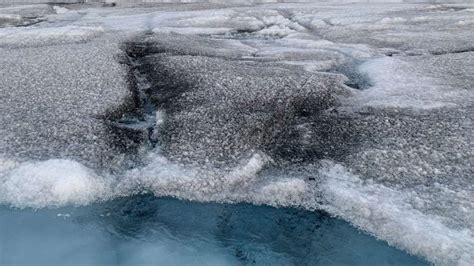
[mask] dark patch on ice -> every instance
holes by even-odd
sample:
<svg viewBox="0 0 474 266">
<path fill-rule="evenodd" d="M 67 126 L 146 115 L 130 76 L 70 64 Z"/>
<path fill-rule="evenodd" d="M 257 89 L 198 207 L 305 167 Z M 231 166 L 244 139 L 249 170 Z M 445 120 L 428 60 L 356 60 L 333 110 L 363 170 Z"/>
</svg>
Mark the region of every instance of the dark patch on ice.
<svg viewBox="0 0 474 266">
<path fill-rule="evenodd" d="M 131 58 L 139 58 L 156 54 L 184 55 L 189 56 L 197 56 L 216 57 L 226 59 L 236 59 L 249 54 L 247 51 L 235 50 L 227 50 L 224 55 L 219 49 L 226 45 L 228 36 L 224 39 L 195 36 L 188 36 L 175 33 L 170 33 L 168 34 L 146 34 L 144 38 L 139 38 L 127 42 L 124 49 Z"/>
<path fill-rule="evenodd" d="M 144 76 L 140 71 L 140 62 L 142 54 L 134 50 L 124 49 L 124 54 L 117 59 L 121 63 L 128 67 L 127 78 L 128 86 L 132 96 L 118 108 L 111 110 L 106 114 L 102 118 L 109 129 L 110 139 L 110 145 L 114 147 L 127 156 L 128 163 L 133 167 L 136 163 L 140 163 L 139 150 L 146 146 L 150 149 L 156 146 L 156 140 L 154 136 L 155 124 L 155 113 L 156 109 L 154 105 L 150 100 L 147 91 L 150 85 Z"/>
<path fill-rule="evenodd" d="M 474 52 L 474 47 L 470 47 L 466 48 L 460 48 L 451 50 L 447 49 L 440 49 L 431 51 L 419 50 L 410 50 L 403 53 L 403 56 L 425 56 L 429 55 L 432 56 L 436 56 L 454 54 L 467 53 Z"/>
<path fill-rule="evenodd" d="M 451 11 L 455 12 L 462 11 L 468 8 L 465 7 L 453 6 L 440 5 L 440 6 L 424 10 L 427 12 L 446 12 Z"/>
<path fill-rule="evenodd" d="M 116 3 L 105 3 L 104 2 L 103 7 L 116 7 Z"/>
<path fill-rule="evenodd" d="M 453 54 L 463 53 L 474 52 L 474 47 L 469 47 L 471 48 L 464 48 L 448 51 L 435 51 L 430 54 L 434 55 L 438 55 Z"/>
<path fill-rule="evenodd" d="M 156 108 L 166 111 L 166 120 L 157 132 L 159 142 L 164 154 L 174 160 L 190 163 L 210 162 L 220 164 L 229 165 L 229 160 L 235 162 L 253 152 L 262 151 L 269 154 L 276 160 L 299 162 L 342 156 L 353 141 L 349 132 L 351 128 L 347 120 L 337 118 L 335 113 L 325 113 L 327 109 L 337 105 L 337 97 L 348 92 L 344 88 L 341 81 L 333 75 L 322 73 L 315 74 L 289 68 L 285 68 L 278 64 L 244 61 L 208 50 L 207 44 L 220 45 L 214 41 L 206 39 L 193 39 L 194 47 L 168 46 L 169 41 L 164 35 L 163 39 L 155 39 L 141 42 L 135 41 L 128 43 L 125 49 L 128 55 L 137 61 L 136 70 L 150 82 L 150 87 L 144 92 Z M 187 36 L 169 35 L 168 38 L 178 41 Z"/>
<path fill-rule="evenodd" d="M 391 57 L 395 55 L 397 55 L 401 53 L 397 51 L 388 51 L 390 52 L 386 52 L 385 55 Z"/>
</svg>

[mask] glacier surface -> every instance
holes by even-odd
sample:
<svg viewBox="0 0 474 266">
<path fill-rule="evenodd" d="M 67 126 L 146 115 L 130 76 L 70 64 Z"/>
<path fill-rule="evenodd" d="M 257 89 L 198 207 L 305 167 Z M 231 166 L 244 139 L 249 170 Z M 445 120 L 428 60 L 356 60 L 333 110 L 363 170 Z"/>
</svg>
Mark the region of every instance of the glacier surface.
<svg viewBox="0 0 474 266">
<path fill-rule="evenodd" d="M 474 217 L 473 118 L 474 50 L 473 42 L 474 4 L 394 4 L 276 3 L 260 4 L 215 2 L 179 4 L 119 4 L 114 6 L 96 3 L 63 5 L 32 4 L 0 7 L 0 204 L 15 208 L 59 208 L 95 204 L 145 194 L 203 202 L 246 203 L 322 211 L 342 219 L 392 245 L 439 265 L 470 265 L 474 263 Z M 217 265 L 222 259 L 219 254 L 211 254 Z M 136 252 L 153 253 L 156 247 Z"/>
</svg>

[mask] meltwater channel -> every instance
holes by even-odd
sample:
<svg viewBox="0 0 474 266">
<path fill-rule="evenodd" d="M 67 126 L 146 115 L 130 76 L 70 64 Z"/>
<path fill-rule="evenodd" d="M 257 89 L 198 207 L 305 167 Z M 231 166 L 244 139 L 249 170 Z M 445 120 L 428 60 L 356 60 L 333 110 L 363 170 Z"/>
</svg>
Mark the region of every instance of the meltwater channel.
<svg viewBox="0 0 474 266">
<path fill-rule="evenodd" d="M 167 198 L 159 198 L 146 195 L 119 199 L 110 202 L 75 208 L 44 209 L 38 210 L 26 209 L 22 210 L 0 207 L 0 265 L 7 265 L 273 265 L 429 265 L 425 261 L 401 251 L 358 230 L 344 221 L 330 217 L 325 213 L 286 208 L 276 208 L 246 204 L 228 204 L 198 203 Z"/>
</svg>

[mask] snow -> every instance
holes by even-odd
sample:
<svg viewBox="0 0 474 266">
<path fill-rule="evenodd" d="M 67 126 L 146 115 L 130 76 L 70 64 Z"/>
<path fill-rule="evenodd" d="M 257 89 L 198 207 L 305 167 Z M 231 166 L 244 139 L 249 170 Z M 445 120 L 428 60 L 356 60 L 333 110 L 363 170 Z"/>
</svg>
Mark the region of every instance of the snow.
<svg viewBox="0 0 474 266">
<path fill-rule="evenodd" d="M 57 15 L 58 14 L 64 14 L 70 11 L 67 8 L 59 6 L 53 6 L 53 8 Z"/>
<path fill-rule="evenodd" d="M 394 245 L 404 248 L 415 254 L 430 258 L 435 263 L 441 265 L 470 265 L 473 260 L 474 238 L 472 228 L 451 228 L 442 223 L 436 215 L 427 214 L 413 208 L 410 203 L 417 194 L 409 191 L 398 191 L 382 185 L 363 180 L 347 171 L 343 166 L 328 162 L 327 168 L 321 170 L 323 175 L 327 176 L 327 180 L 323 185 L 322 192 L 327 203 L 324 208 L 336 215 L 350 221 L 361 228 L 370 232 Z M 469 204 L 470 199 L 466 198 L 465 203 Z"/>
<path fill-rule="evenodd" d="M 416 75 L 410 65 L 400 60 L 393 58 L 381 58 L 369 61 L 361 65 L 359 69 L 361 73 L 366 75 L 374 84 L 371 88 L 363 92 L 360 97 L 364 105 L 375 106 L 385 106 L 409 108 L 437 108 L 445 106 L 449 104 L 443 96 L 440 90 L 436 90 L 436 82 L 431 78 L 429 78 L 424 75 Z"/>
<path fill-rule="evenodd" d="M 464 97 L 472 97 L 472 92 L 463 88 L 467 83 L 454 85 L 450 89 L 446 89 L 446 85 L 452 82 L 452 75 L 446 75 L 437 71 L 433 72 L 436 68 L 430 65 L 441 63 L 444 67 L 453 69 L 457 67 L 449 64 L 460 64 L 460 74 L 473 66 L 472 60 L 473 56 L 471 52 L 464 55 L 438 56 L 436 60 L 430 59 L 426 56 L 415 59 L 405 59 L 398 57 L 385 57 L 368 60 L 359 67 L 359 72 L 364 75 L 372 82 L 373 86 L 359 94 L 357 98 L 361 106 L 381 107 L 379 106 L 389 107 L 426 109 L 446 107 L 452 107 L 465 104 Z M 472 79 L 472 75 L 468 74 L 464 76 L 466 80 Z"/>
<path fill-rule="evenodd" d="M 107 187 L 105 181 L 95 176 L 91 170 L 76 162 L 63 159 L 54 159 L 41 162 L 29 162 L 20 164 L 11 171 L 0 176 L 0 190 L 3 194 L 0 198 L 0 202 L 10 204 L 19 207 L 25 207 L 42 208 L 48 206 L 82 205 L 90 203 L 107 197 L 106 191 Z"/>
<path fill-rule="evenodd" d="M 68 26 L 60 27 L 44 29 L 44 28 L 29 29 L 20 31 L 10 28 L 0 29 L 0 47 L 20 46 L 23 47 L 37 46 L 59 44 L 85 42 L 91 40 L 91 39 L 101 35 L 105 30 L 101 27 L 90 27 Z"/>
<path fill-rule="evenodd" d="M 119 195 L 125 195 L 133 191 L 150 191 L 157 196 L 173 196 L 183 199 L 191 199 L 206 202 L 212 201 L 223 202 L 251 202 L 259 205 L 264 204 L 274 206 L 297 206 L 301 204 L 303 197 L 307 197 L 308 186 L 302 179 L 281 176 L 275 180 L 263 178 L 258 174 L 268 163 L 263 155 L 256 154 L 233 169 L 219 171 L 190 168 L 171 162 L 160 154 L 151 153 L 149 163 L 146 167 L 129 171 L 117 186 L 116 190 Z"/>
</svg>

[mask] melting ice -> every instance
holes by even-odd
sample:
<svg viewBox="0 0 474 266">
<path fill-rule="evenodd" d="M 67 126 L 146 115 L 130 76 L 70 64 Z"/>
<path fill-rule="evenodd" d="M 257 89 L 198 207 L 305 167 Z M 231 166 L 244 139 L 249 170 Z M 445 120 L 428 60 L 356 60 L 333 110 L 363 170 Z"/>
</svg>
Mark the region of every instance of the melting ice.
<svg viewBox="0 0 474 266">
<path fill-rule="evenodd" d="M 470 265 L 474 263 L 474 194 L 472 165 L 474 57 L 472 44 L 473 4 L 384 4 L 282 3 L 264 4 L 236 3 L 140 4 L 127 1 L 114 6 L 97 3 L 74 5 L 6 5 L 0 7 L 0 84 L 1 96 L 0 114 L 0 264 L 49 263 L 96 263 L 237 264 L 392 264 L 415 265 L 431 262 L 442 265 Z M 22 250 L 34 251 L 31 256 L 21 256 Z"/>
</svg>

